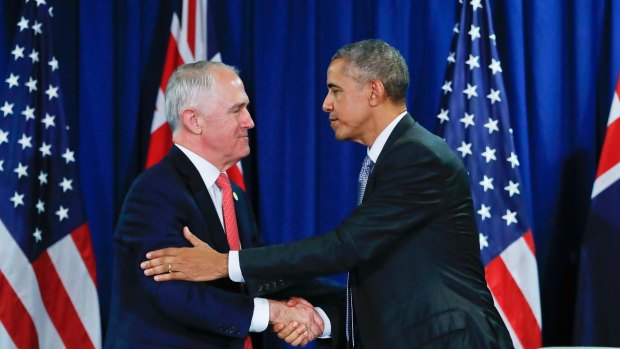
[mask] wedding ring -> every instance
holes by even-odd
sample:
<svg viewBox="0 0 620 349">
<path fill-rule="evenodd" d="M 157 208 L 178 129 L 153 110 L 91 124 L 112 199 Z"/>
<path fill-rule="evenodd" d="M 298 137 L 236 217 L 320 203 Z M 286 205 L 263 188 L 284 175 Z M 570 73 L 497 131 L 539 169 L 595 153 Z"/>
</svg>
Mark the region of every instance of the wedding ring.
<svg viewBox="0 0 620 349">
<path fill-rule="evenodd" d="M 172 268 L 171 264 L 168 264 L 168 273 L 172 273 Z"/>
</svg>

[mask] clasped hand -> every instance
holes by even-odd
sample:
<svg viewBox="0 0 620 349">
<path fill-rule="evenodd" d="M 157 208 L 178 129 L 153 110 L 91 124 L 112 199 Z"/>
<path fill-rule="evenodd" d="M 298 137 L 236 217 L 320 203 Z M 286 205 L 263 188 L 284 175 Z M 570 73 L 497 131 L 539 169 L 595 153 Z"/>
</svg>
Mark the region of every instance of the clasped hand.
<svg viewBox="0 0 620 349">
<path fill-rule="evenodd" d="M 311 341 L 322 335 L 324 328 L 324 324 L 321 317 L 310 303 L 304 299 L 296 297 L 292 297 L 288 302 L 269 300 L 270 316 L 270 323 L 273 324 L 273 329 L 279 337 L 288 343 L 294 346 L 305 346 Z"/>
</svg>

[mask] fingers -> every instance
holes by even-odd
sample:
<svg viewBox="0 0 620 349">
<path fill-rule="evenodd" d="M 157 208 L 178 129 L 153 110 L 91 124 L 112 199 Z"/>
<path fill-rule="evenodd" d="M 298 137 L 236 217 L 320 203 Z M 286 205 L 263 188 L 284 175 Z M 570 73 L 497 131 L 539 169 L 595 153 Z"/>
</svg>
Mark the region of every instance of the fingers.
<svg viewBox="0 0 620 349">
<path fill-rule="evenodd" d="M 311 307 L 313 307 L 313 305 L 309 302 L 303 298 L 297 297 L 292 297 L 287 301 L 286 305 L 290 307 L 293 307 L 298 304 L 302 304 Z"/>
<path fill-rule="evenodd" d="M 286 326 L 282 324 L 278 324 L 274 325 L 274 329 L 279 337 L 288 343 L 293 346 L 305 346 L 309 342 L 308 337 L 308 332 L 306 329 L 305 325 L 300 325 L 295 321 Z M 275 330 L 278 329 L 278 331 Z"/>
<path fill-rule="evenodd" d="M 204 244 L 204 242 L 191 233 L 188 227 L 186 225 L 183 229 L 183 234 L 186 239 L 195 247 L 200 246 L 198 245 Z"/>
<path fill-rule="evenodd" d="M 152 259 L 169 256 L 176 256 L 181 253 L 182 253 L 182 248 L 163 248 L 165 249 L 161 249 L 153 251 L 147 252 L 146 257 L 148 259 Z"/>
</svg>

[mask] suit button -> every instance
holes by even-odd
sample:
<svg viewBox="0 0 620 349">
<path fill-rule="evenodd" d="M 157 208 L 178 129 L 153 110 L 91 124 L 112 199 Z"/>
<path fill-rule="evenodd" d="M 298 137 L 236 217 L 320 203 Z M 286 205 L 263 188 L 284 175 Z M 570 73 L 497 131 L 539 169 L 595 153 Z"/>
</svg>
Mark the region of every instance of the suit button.
<svg viewBox="0 0 620 349">
<path fill-rule="evenodd" d="M 263 285 L 259 285 L 257 289 L 259 291 L 257 292 L 262 292 L 263 290 Z"/>
</svg>

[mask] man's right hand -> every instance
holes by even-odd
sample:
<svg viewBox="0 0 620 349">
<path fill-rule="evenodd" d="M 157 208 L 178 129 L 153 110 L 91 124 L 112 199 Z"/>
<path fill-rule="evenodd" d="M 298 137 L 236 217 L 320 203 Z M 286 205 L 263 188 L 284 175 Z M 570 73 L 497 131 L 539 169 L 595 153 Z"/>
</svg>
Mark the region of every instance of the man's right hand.
<svg viewBox="0 0 620 349">
<path fill-rule="evenodd" d="M 304 346 L 309 342 L 322 335 L 324 328 L 324 324 L 321 317 L 310 303 L 301 298 L 296 298 L 289 302 L 269 300 L 270 316 L 270 323 L 274 325 L 274 330 L 281 339 L 294 346 Z"/>
</svg>

